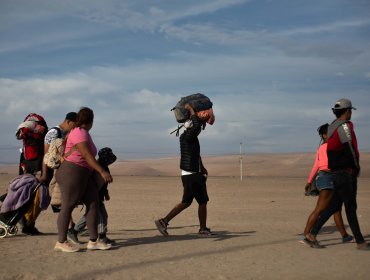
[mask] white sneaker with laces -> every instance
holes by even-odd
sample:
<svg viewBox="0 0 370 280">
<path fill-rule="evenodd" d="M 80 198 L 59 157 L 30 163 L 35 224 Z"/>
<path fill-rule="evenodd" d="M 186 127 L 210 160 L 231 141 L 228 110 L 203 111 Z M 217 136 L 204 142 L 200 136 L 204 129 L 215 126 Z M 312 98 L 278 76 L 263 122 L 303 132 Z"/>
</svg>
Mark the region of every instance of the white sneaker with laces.
<svg viewBox="0 0 370 280">
<path fill-rule="evenodd" d="M 94 242 L 90 240 L 87 245 L 87 249 L 90 250 L 107 250 L 111 248 L 113 246 L 110 244 L 108 244 L 100 240 L 98 240 Z"/>
</svg>

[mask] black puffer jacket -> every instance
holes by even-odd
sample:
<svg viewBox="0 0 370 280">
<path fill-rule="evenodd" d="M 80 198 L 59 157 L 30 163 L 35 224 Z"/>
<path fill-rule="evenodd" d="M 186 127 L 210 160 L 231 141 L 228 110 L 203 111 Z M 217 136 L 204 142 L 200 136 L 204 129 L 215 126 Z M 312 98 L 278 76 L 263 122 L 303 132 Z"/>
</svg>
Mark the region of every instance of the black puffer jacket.
<svg viewBox="0 0 370 280">
<path fill-rule="evenodd" d="M 200 147 L 199 143 L 198 136 L 201 131 L 201 123 L 196 115 L 192 115 L 190 118 L 194 125 L 190 128 L 185 130 L 180 137 L 180 149 L 181 153 L 180 166 L 181 169 L 190 172 L 200 172 Z"/>
</svg>

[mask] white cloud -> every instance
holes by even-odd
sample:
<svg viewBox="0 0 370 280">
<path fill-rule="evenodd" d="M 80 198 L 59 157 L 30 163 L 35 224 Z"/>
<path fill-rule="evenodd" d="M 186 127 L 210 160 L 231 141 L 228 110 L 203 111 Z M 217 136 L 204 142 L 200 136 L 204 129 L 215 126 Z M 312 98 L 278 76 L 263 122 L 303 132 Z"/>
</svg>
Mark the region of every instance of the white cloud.
<svg viewBox="0 0 370 280">
<path fill-rule="evenodd" d="M 275 36 L 289 36 L 298 35 L 311 34 L 324 33 L 336 31 L 340 31 L 344 29 L 351 29 L 370 25 L 370 20 L 366 19 L 360 19 L 358 20 L 345 21 L 327 22 L 329 23 L 313 26 L 305 27 L 293 28 L 283 31 L 276 33 Z"/>
<path fill-rule="evenodd" d="M 148 107 L 148 106 L 154 109 L 161 109 L 164 107 L 162 106 L 167 106 L 175 101 L 173 96 L 172 96 L 168 94 L 161 94 L 157 92 L 153 92 L 147 89 L 144 89 L 139 92 L 135 93 L 134 93 L 132 97 L 133 103 L 135 103 L 139 106 L 144 106 L 146 111 Z"/>
<path fill-rule="evenodd" d="M 229 30 L 222 27 L 219 27 L 212 24 L 202 23 L 204 24 L 187 24 L 180 26 L 172 25 L 170 24 L 162 25 L 160 31 L 164 33 L 169 37 L 176 38 L 189 42 L 205 44 L 228 45 L 244 45 L 248 44 L 252 45 L 256 45 L 256 43 L 261 41 L 265 36 L 264 31 L 235 30 Z"/>
<path fill-rule="evenodd" d="M 170 20 L 177 20 L 183 18 L 205 14 L 213 13 L 219 10 L 246 3 L 250 1 L 251 0 L 217 0 L 215 1 L 200 1 L 202 2 L 197 1 L 190 5 L 182 8 L 183 9 L 175 9 L 175 11 L 167 18 Z"/>
</svg>

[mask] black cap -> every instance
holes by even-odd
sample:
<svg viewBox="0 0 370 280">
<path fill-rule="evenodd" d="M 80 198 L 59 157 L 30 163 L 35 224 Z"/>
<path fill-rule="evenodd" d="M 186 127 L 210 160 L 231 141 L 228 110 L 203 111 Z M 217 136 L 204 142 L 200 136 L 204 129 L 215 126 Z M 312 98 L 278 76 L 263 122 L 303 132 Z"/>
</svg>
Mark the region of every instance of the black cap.
<svg viewBox="0 0 370 280">
<path fill-rule="evenodd" d="M 66 115 L 65 119 L 68 120 L 75 122 L 77 121 L 77 113 L 75 112 L 70 112 Z"/>
</svg>

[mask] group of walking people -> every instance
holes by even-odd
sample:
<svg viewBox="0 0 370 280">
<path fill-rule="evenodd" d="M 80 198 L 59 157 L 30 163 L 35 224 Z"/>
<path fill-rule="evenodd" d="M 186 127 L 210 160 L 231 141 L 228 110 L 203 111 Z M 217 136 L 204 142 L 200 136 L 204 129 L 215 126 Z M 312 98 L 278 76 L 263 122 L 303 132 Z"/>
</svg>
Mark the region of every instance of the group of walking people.
<svg viewBox="0 0 370 280">
<path fill-rule="evenodd" d="M 53 205 L 53 211 L 58 213 L 57 223 L 58 239 L 54 247 L 54 251 L 69 252 L 76 252 L 80 250 L 79 241 L 77 235 L 86 224 L 89 237 L 86 250 L 106 250 L 111 248 L 115 243 L 106 236 L 108 215 L 104 205 L 104 199 L 109 200 L 109 194 L 106 186 L 113 181 L 108 166 L 115 161 L 116 157 L 110 148 L 104 148 L 98 151 L 89 132 L 93 128 L 94 114 L 90 108 L 83 107 L 77 113 L 71 112 L 67 114 L 64 121 L 59 125 L 49 129 L 44 138 L 44 155 L 48 152 L 51 143 L 58 138 L 63 138 L 65 147 L 63 161 L 57 169 L 51 169 L 42 161 L 41 174 L 38 180 L 47 185 L 55 183 L 59 184 L 61 205 L 57 207 Z M 208 173 L 202 162 L 200 154 L 200 147 L 198 137 L 207 120 L 201 120 L 190 105 L 186 103 L 185 108 L 189 113 L 189 119 L 185 124 L 185 130 L 180 137 L 180 143 L 181 157 L 180 164 L 184 193 L 181 202 L 174 207 L 167 216 L 155 221 L 155 225 L 163 235 L 168 236 L 167 226 L 171 219 L 190 206 L 195 197 L 199 205 L 198 215 L 200 224 L 199 235 L 204 236 L 210 236 L 215 234 L 207 227 L 207 207 L 208 197 L 206 183 Z M 85 215 L 75 224 L 72 218 L 72 212 L 78 204 L 84 204 L 86 208 Z M 31 235 L 41 234 L 35 226 Z M 99 158 L 95 159 L 98 153 Z M 103 184 L 102 188 L 99 184 Z"/>
<path fill-rule="evenodd" d="M 45 137 L 44 154 L 48 151 L 51 142 L 56 138 L 61 138 L 65 139 L 64 159 L 59 168 L 54 171 L 42 163 L 42 172 L 39 181 L 48 185 L 54 178 L 59 185 L 61 194 L 61 207 L 54 212 L 59 212 L 57 220 L 58 238 L 53 250 L 64 252 L 76 252 L 80 250 L 77 234 L 79 230 L 78 226 L 73 224 L 72 213 L 77 205 L 83 203 L 86 207 L 86 211 L 82 221 L 79 225 L 87 226 L 89 238 L 87 245 L 87 250 L 106 250 L 111 248 L 114 242 L 106 237 L 108 215 L 104 205 L 104 199 L 109 200 L 109 194 L 106 187 L 113 181 L 108 166 L 117 159 L 110 148 L 104 148 L 98 151 L 89 132 L 93 128 L 94 114 L 90 108 L 82 107 L 77 113 L 71 112 L 67 114 L 65 120 L 60 125 L 49 130 Z M 302 242 L 313 248 L 323 248 L 316 238 L 320 230 L 327 220 L 333 215 L 343 242 L 356 242 L 358 250 L 370 250 L 370 245 L 365 240 L 361 233 L 356 212 L 357 208 L 357 178 L 360 172 L 359 155 L 356 137 L 351 120 L 352 110 L 356 110 L 349 99 L 339 99 L 332 109 L 336 119 L 330 124 L 325 124 L 319 127 L 318 131 L 322 141 L 316 155 L 316 159 L 305 187 L 306 191 L 311 184 L 315 184 L 319 192 L 316 208 L 309 215 L 304 231 Z M 198 137 L 205 125 L 206 120 L 201 120 L 190 105 L 186 103 L 185 108 L 189 113 L 189 118 L 184 124 L 185 130 L 180 137 L 180 149 L 181 155 L 180 164 L 183 193 L 181 202 L 177 204 L 163 217 L 154 221 L 157 228 L 162 235 L 168 236 L 168 223 L 184 210 L 189 207 L 195 198 L 198 204 L 199 236 L 212 236 L 216 234 L 207 227 L 207 204 L 209 200 L 206 184 L 208 172 L 202 162 Z M 353 235 L 348 234 L 344 226 L 341 211 L 343 203 L 349 225 Z M 102 183 L 97 183 L 97 176 Z M 99 184 L 103 185 L 99 192 Z M 38 232 L 35 227 L 34 233 Z"/>
<path fill-rule="evenodd" d="M 69 112 L 62 123 L 48 130 L 46 123 L 42 117 L 36 114 L 30 114 L 33 119 L 27 121 L 19 127 L 19 138 L 25 139 L 20 162 L 20 177 L 33 175 L 36 181 L 36 174 L 41 170 L 41 175 L 37 179 L 42 185 L 48 187 L 53 211 L 58 213 L 57 223 L 58 233 L 58 240 L 53 248 L 57 251 L 68 252 L 75 252 L 81 249 L 74 245 L 79 244 L 72 217 L 72 211 L 80 204 L 85 204 L 85 214 L 76 225 L 76 229 L 83 230 L 86 225 L 89 236 L 89 241 L 86 249 L 93 250 L 106 250 L 111 248 L 113 241 L 106 237 L 108 215 L 104 205 L 104 200 L 109 200 L 108 184 L 113 180 L 108 167 L 117 159 L 111 149 L 107 147 L 97 150 L 90 133 L 94 120 L 94 112 L 89 108 L 83 107 L 77 112 Z M 37 235 L 42 234 L 35 226 L 36 219 L 41 210 L 37 208 L 39 202 L 33 201 L 30 207 L 33 219 L 29 221 L 23 218 L 20 221 L 23 233 L 30 235 Z M 58 147 L 58 153 L 63 153 L 60 164 L 53 164 L 52 168 L 48 167 L 49 161 L 45 162 L 45 155 L 50 155 L 49 151 L 56 153 L 55 147 Z M 44 125 L 35 131 L 40 118 Z M 69 239 L 72 243 L 67 240 L 67 234 Z M 99 158 L 95 159 L 98 153 Z"/>
<path fill-rule="evenodd" d="M 357 249 L 362 250 L 370 250 L 370 244 L 365 241 L 361 232 L 357 216 L 357 179 L 360 173 L 359 154 L 356 136 L 354 130 L 354 126 L 351 120 L 352 114 L 352 110 L 356 110 L 349 99 L 338 99 L 332 110 L 336 118 L 331 124 L 324 124 L 318 128 L 319 135 L 322 139 L 322 143 L 317 151 L 314 165 L 312 169 L 307 183 L 305 187 L 306 192 L 311 184 L 315 184 L 319 192 L 319 194 L 316 207 L 309 216 L 303 234 L 303 242 L 313 248 L 325 248 L 317 241 L 316 237 L 324 224 L 333 215 L 337 227 L 342 237 L 343 243 L 355 241 L 357 245 Z M 352 232 L 353 236 L 349 235 L 346 231 L 343 222 L 341 211 L 343 203 L 349 226 Z"/>
</svg>

